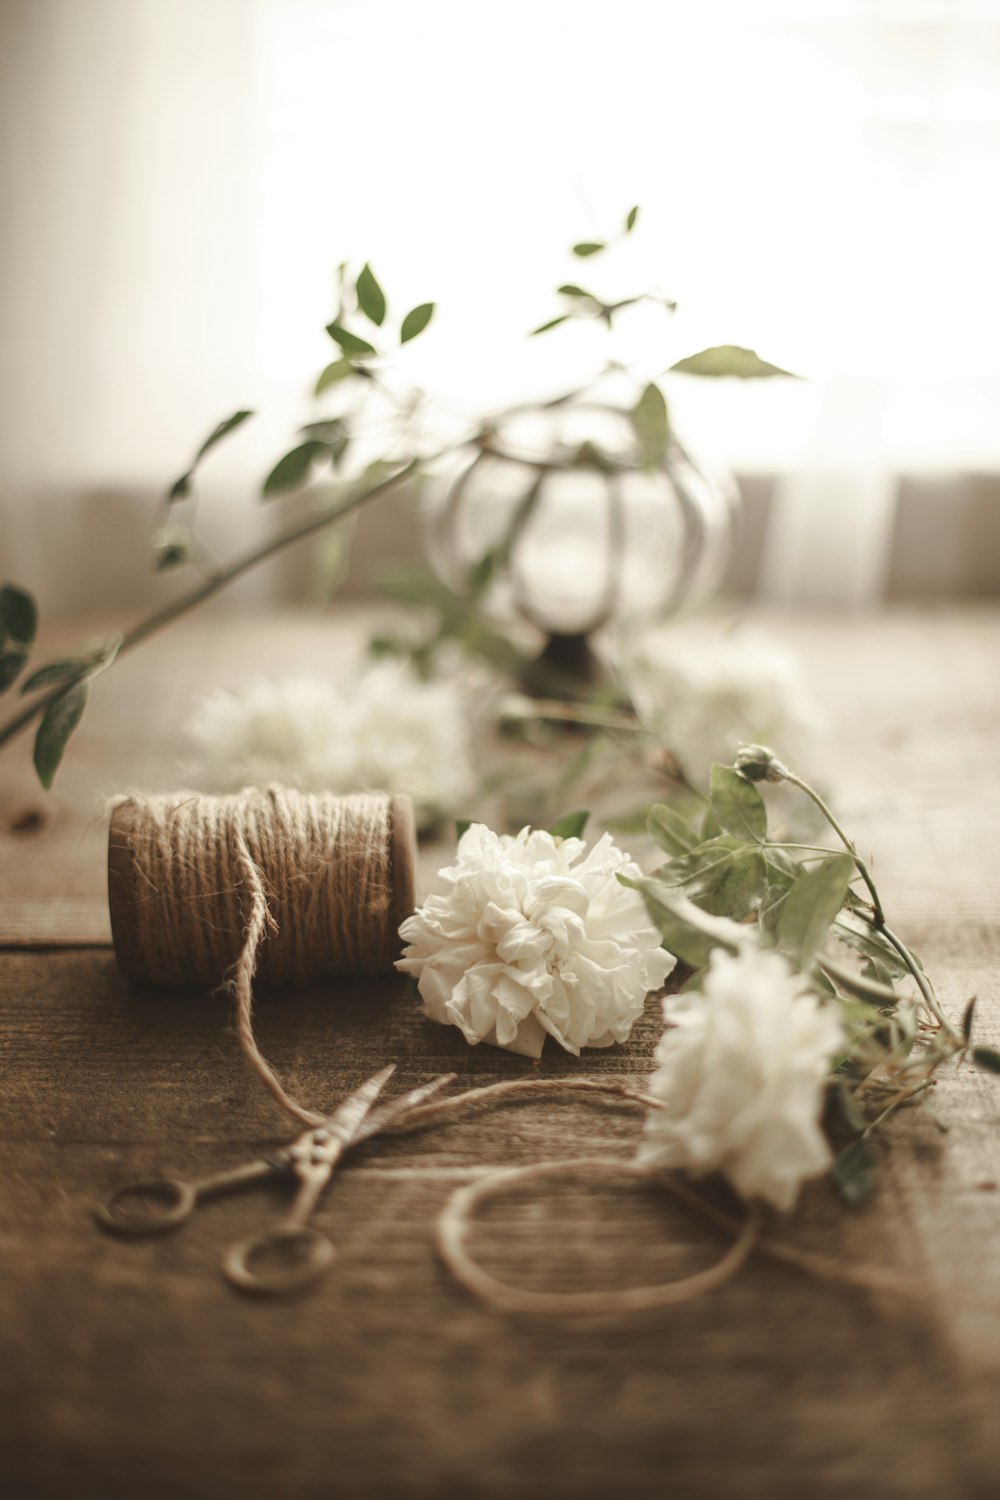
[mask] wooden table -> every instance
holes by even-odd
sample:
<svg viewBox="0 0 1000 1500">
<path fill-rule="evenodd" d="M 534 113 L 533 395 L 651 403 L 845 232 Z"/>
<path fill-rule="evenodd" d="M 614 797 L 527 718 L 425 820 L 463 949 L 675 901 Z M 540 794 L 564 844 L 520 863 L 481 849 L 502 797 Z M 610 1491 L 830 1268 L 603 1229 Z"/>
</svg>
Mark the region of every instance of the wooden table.
<svg viewBox="0 0 1000 1500">
<path fill-rule="evenodd" d="M 510 1108 L 362 1149 L 323 1204 L 319 1220 L 340 1246 L 339 1265 L 317 1289 L 293 1302 L 248 1303 L 218 1276 L 220 1250 L 278 1209 L 279 1193 L 231 1198 L 208 1207 L 176 1236 L 116 1242 L 95 1230 L 91 1205 L 127 1178 L 169 1168 L 195 1174 L 233 1163 L 289 1132 L 240 1060 L 223 1001 L 202 995 L 130 992 L 108 947 L 102 798 L 127 786 L 172 787 L 181 781 L 182 726 L 194 692 L 259 670 L 324 669 L 351 628 L 291 615 L 278 619 L 194 618 L 123 662 L 102 680 L 51 798 L 37 791 L 23 744 L 6 753 L 0 785 L 0 1036 L 0 1492 L 6 1497 L 228 1497 L 577 1496 L 982 1497 L 1000 1494 L 1000 1081 L 961 1065 L 942 1078 L 935 1106 L 952 1128 L 942 1137 L 922 1113 L 900 1114 L 887 1136 L 880 1194 L 865 1210 L 849 1214 L 818 1184 L 787 1234 L 795 1242 L 921 1277 L 927 1292 L 915 1302 L 847 1291 L 758 1260 L 713 1298 L 651 1316 L 579 1325 L 509 1319 L 484 1309 L 451 1281 L 433 1252 L 433 1219 L 453 1187 L 491 1164 L 632 1150 L 636 1118 L 581 1101 Z M 935 972 L 953 1012 L 978 992 L 979 1040 L 999 1044 L 1000 612 L 952 609 L 865 617 L 783 616 L 763 622 L 792 639 L 830 708 L 832 726 L 810 770 L 836 788 L 837 806 L 875 858 L 889 911 Z M 426 1022 L 404 981 L 269 997 L 257 1010 L 262 1047 L 305 1099 L 334 1100 L 385 1060 L 396 1060 L 400 1090 L 448 1068 L 470 1083 L 523 1076 L 532 1066 Z M 487 1217 L 483 1253 L 495 1269 L 535 1285 L 575 1284 L 574 1251 L 583 1244 L 608 1282 L 675 1276 L 719 1253 L 720 1241 L 652 1193 L 572 1184 Z M 583 1060 L 546 1056 L 546 1076 L 641 1077 L 659 1029 L 655 1003 L 629 1046 Z"/>
</svg>

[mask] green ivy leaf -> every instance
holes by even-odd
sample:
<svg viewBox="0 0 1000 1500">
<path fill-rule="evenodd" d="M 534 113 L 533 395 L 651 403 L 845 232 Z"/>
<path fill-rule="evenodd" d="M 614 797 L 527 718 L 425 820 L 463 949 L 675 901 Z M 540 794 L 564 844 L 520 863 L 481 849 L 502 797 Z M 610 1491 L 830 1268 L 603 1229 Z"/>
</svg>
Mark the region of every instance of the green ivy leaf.
<svg viewBox="0 0 1000 1500">
<path fill-rule="evenodd" d="M 772 943 L 776 941 L 781 909 L 787 895 L 787 887 L 772 884 L 767 887 L 758 907 L 758 925 L 762 932 Z"/>
<path fill-rule="evenodd" d="M 824 942 L 831 925 L 843 905 L 848 885 L 855 872 L 855 862 L 846 854 L 824 859 L 820 864 L 800 875 L 790 889 L 783 905 L 778 925 L 778 937 L 780 946 L 803 972 L 808 970 Z"/>
<path fill-rule="evenodd" d="M 870 959 L 877 971 L 875 977 L 884 983 L 886 978 L 901 978 L 908 972 L 896 951 L 880 933 L 861 915 L 844 909 L 837 917 L 833 925 L 833 935 L 839 942 Z"/>
<path fill-rule="evenodd" d="M 406 344 L 424 331 L 430 322 L 434 313 L 435 303 L 425 303 L 417 306 L 410 310 L 404 318 L 401 327 L 400 340 L 401 344 Z"/>
<path fill-rule="evenodd" d="M 384 321 L 386 313 L 386 300 L 383 292 L 369 265 L 366 263 L 358 277 L 356 285 L 356 292 L 359 308 L 370 321 L 377 326 L 381 326 Z"/>
<path fill-rule="evenodd" d="M 262 493 L 265 499 L 301 488 L 308 480 L 313 464 L 321 458 L 329 456 L 329 445 L 321 440 L 311 439 L 288 452 L 275 466 L 264 482 Z"/>
<path fill-rule="evenodd" d="M 89 693 L 89 682 L 80 681 L 68 686 L 47 708 L 40 723 L 34 742 L 33 762 L 40 782 L 46 790 L 50 789 L 68 741 L 83 715 Z"/>
<path fill-rule="evenodd" d="M 20 690 L 22 695 L 59 682 L 73 680 L 83 675 L 94 666 L 94 662 L 86 657 L 53 661 L 43 666 L 31 674 L 22 684 Z"/>
<path fill-rule="evenodd" d="M 605 242 L 580 242 L 572 246 L 572 253 L 579 258 L 587 258 L 600 252 L 607 248 Z"/>
<path fill-rule="evenodd" d="M 708 348 L 682 359 L 670 367 L 672 371 L 708 377 L 735 377 L 743 379 L 781 376 L 796 378 L 792 373 L 762 359 L 752 350 L 733 345 L 721 345 Z"/>
<path fill-rule="evenodd" d="M 319 396 L 332 386 L 355 373 L 355 367 L 349 359 L 341 358 L 327 365 L 317 379 L 314 391 L 315 396 Z"/>
<path fill-rule="evenodd" d="M 31 593 L 13 584 L 5 584 L 0 590 L 0 629 L 15 642 L 29 647 L 34 641 L 37 631 L 38 617 L 37 606 Z"/>
<path fill-rule="evenodd" d="M 978 1068 L 1000 1075 L 1000 1053 L 994 1049 L 986 1046 L 980 1046 L 973 1049 L 973 1060 Z"/>
<path fill-rule="evenodd" d="M 767 889 L 766 865 L 762 849 L 729 835 L 722 835 L 672 860 L 657 873 L 660 878 L 681 890 L 684 895 L 704 910 L 718 916 L 726 916 L 738 921 L 757 908 Z"/>
<path fill-rule="evenodd" d="M 343 351 L 347 355 L 357 357 L 375 356 L 377 352 L 372 344 L 335 322 L 327 325 L 326 331 L 331 338 Z"/>
<path fill-rule="evenodd" d="M 662 465 L 669 436 L 669 418 L 666 402 L 658 386 L 652 382 L 646 386 L 629 416 L 644 460 L 649 465 Z"/>
<path fill-rule="evenodd" d="M 308 438 L 320 442 L 326 446 L 335 465 L 339 464 L 349 444 L 350 434 L 345 422 L 338 417 L 309 424 L 300 429 L 301 433 Z"/>
<path fill-rule="evenodd" d="M 875 1158 L 867 1138 L 862 1138 L 851 1143 L 836 1155 L 831 1170 L 834 1181 L 844 1199 L 853 1206 L 858 1206 L 869 1196 L 875 1184 Z"/>
<path fill-rule="evenodd" d="M 650 811 L 646 820 L 645 827 L 650 837 L 667 853 L 672 856 L 682 856 L 693 850 L 700 842 L 698 837 L 684 818 L 668 805 L 662 803 L 654 806 Z"/>
<path fill-rule="evenodd" d="M 767 814 L 765 805 L 758 789 L 730 767 L 715 762 L 710 769 L 710 795 L 711 807 L 720 826 L 726 832 L 745 841 L 760 843 L 767 837 Z"/>
<path fill-rule="evenodd" d="M 588 810 L 576 810 L 565 815 L 550 827 L 549 832 L 553 837 L 562 839 L 575 838 L 582 838 L 587 823 L 590 815 Z"/>
<path fill-rule="evenodd" d="M 472 826 L 473 819 L 464 818 L 455 820 L 455 827 L 456 841 L 460 840 L 468 829 Z"/>
<path fill-rule="evenodd" d="M 529 336 L 534 337 L 552 329 L 570 320 L 571 314 L 563 314 L 547 321 L 532 330 Z"/>
<path fill-rule="evenodd" d="M 842 989 L 852 996 L 882 1009 L 895 1008 L 899 998 L 891 985 L 885 985 L 862 972 L 858 974 L 846 969 L 832 959 L 824 956 L 819 961 L 822 968 L 836 983 Z"/>
<path fill-rule="evenodd" d="M 219 423 L 208 436 L 197 451 L 192 469 L 197 466 L 208 453 L 221 441 L 254 415 L 252 410 L 247 409 L 238 411 Z"/>
<path fill-rule="evenodd" d="M 0 693 L 6 691 L 15 681 L 28 660 L 28 655 L 26 651 L 14 650 L 0 653 Z"/>
<path fill-rule="evenodd" d="M 712 950 L 721 948 L 730 953 L 737 953 L 748 939 L 749 932 L 738 924 L 725 918 L 712 915 L 679 894 L 675 888 L 657 876 L 644 877 L 637 880 L 619 874 L 619 883 L 639 891 L 642 895 L 652 922 L 660 932 L 664 947 L 682 961 L 697 969 L 706 967 Z"/>
<path fill-rule="evenodd" d="M 557 289 L 559 294 L 576 299 L 587 299 L 593 301 L 598 301 L 595 297 L 584 289 L 575 284 L 564 284 Z"/>
<path fill-rule="evenodd" d="M 635 204 L 628 212 L 625 219 L 624 230 L 626 234 L 630 234 L 634 229 L 639 213 L 639 206 Z"/>
</svg>

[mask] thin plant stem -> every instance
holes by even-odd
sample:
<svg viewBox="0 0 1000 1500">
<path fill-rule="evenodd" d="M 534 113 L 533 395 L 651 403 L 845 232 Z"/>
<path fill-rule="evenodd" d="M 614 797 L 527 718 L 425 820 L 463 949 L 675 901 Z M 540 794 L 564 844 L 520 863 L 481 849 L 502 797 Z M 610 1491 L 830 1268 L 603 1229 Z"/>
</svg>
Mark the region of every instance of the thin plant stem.
<svg viewBox="0 0 1000 1500">
<path fill-rule="evenodd" d="M 916 984 L 930 1013 L 952 1040 L 960 1040 L 959 1033 L 945 1015 L 930 982 L 905 943 L 888 927 L 878 892 L 866 863 L 858 854 L 856 846 L 825 801 L 814 788 L 785 767 L 782 778 L 798 788 L 814 803 L 840 839 L 849 855 L 853 858 L 860 874 L 871 896 L 873 912 L 871 920 L 873 928 L 881 933 L 896 951 Z"/>
<path fill-rule="evenodd" d="M 413 475 L 420 462 L 430 462 L 457 448 L 466 446 L 469 440 L 464 440 L 426 460 L 410 460 L 394 474 L 365 489 L 354 492 L 338 503 L 277 534 L 206 577 L 194 587 L 150 614 L 122 635 L 117 657 L 127 652 L 289 546 L 323 529 L 359 509 L 370 500 L 392 489 Z M 34 699 L 0 728 L 0 748 L 43 715 L 49 705 L 65 691 L 65 683 L 60 682 L 46 693 Z"/>
</svg>

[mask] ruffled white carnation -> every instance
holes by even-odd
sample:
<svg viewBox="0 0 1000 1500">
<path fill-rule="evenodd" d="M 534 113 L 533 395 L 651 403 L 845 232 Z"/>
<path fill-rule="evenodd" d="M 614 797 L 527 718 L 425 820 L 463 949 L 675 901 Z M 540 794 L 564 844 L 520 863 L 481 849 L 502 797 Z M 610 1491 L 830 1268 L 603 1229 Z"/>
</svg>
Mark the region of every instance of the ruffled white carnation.
<svg viewBox="0 0 1000 1500">
<path fill-rule="evenodd" d="M 657 1068 L 647 1090 L 664 1104 L 649 1111 L 638 1161 L 647 1166 L 684 1169 L 697 1176 L 720 1170 L 744 1198 L 762 1198 L 781 1210 L 792 1207 L 802 1181 L 825 1171 L 832 1157 L 819 1123 L 825 1082 L 835 1053 L 843 1042 L 843 1031 L 834 1011 L 803 991 L 802 982 L 779 954 L 747 948 L 735 957 L 714 950 L 702 992 L 683 993 L 663 1001 L 668 1027 L 656 1049 Z"/>
<path fill-rule="evenodd" d="M 459 691 L 448 681 L 423 682 L 401 663 L 386 660 L 363 671 L 344 687 L 316 678 L 253 681 L 238 692 L 217 690 L 200 701 L 189 731 L 196 748 L 196 769 L 200 782 L 212 790 L 225 792 L 278 781 L 305 791 L 344 793 L 366 790 L 407 793 L 425 814 L 443 813 L 461 807 L 474 788 L 467 721 Z"/>
<path fill-rule="evenodd" d="M 777 744 L 785 756 L 796 754 L 823 719 L 803 680 L 796 658 L 783 645 L 751 632 L 707 639 L 664 627 L 619 644 L 617 665 L 640 718 L 679 759 L 689 779 L 704 785 L 713 761 L 731 763 L 739 745 L 751 739 Z"/>
<path fill-rule="evenodd" d="M 618 883 L 617 874 L 640 875 L 639 867 L 605 834 L 588 853 L 583 841 L 524 828 L 516 837 L 498 834 L 476 823 L 461 836 L 454 865 L 440 872 L 447 892 L 431 896 L 399 929 L 408 946 L 396 967 L 415 976 L 429 1018 L 460 1027 L 470 1045 L 485 1041 L 537 1058 L 549 1033 L 570 1053 L 625 1041 L 642 1011 L 646 993 L 661 986 L 676 961 L 663 950 L 639 893 Z"/>
</svg>

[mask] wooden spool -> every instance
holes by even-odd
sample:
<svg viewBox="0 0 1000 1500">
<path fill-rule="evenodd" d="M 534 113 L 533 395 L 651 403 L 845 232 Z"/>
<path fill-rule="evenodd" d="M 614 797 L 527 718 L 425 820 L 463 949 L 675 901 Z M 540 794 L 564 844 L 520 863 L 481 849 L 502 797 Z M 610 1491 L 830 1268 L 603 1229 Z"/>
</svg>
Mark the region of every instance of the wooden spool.
<svg viewBox="0 0 1000 1500">
<path fill-rule="evenodd" d="M 125 802 L 114 809 L 110 818 L 108 846 L 108 898 L 113 941 L 120 970 L 131 980 L 141 983 L 164 983 L 174 985 L 215 985 L 223 979 L 223 973 L 152 975 L 147 971 L 139 934 L 142 906 L 150 900 L 149 888 L 136 858 L 135 845 L 140 828 L 136 806 Z M 414 911 L 415 903 L 416 835 L 412 803 L 408 797 L 396 794 L 389 799 L 389 865 L 390 901 L 380 916 L 380 930 L 372 943 L 372 960 L 359 972 L 378 973 L 391 970 L 402 949 L 397 928 Z M 243 932 L 235 929 L 229 934 L 232 961 L 238 956 L 243 940 Z M 261 945 L 259 973 L 265 984 L 268 979 L 267 943 Z M 332 974 L 358 971 L 334 962 L 324 971 Z"/>
</svg>

